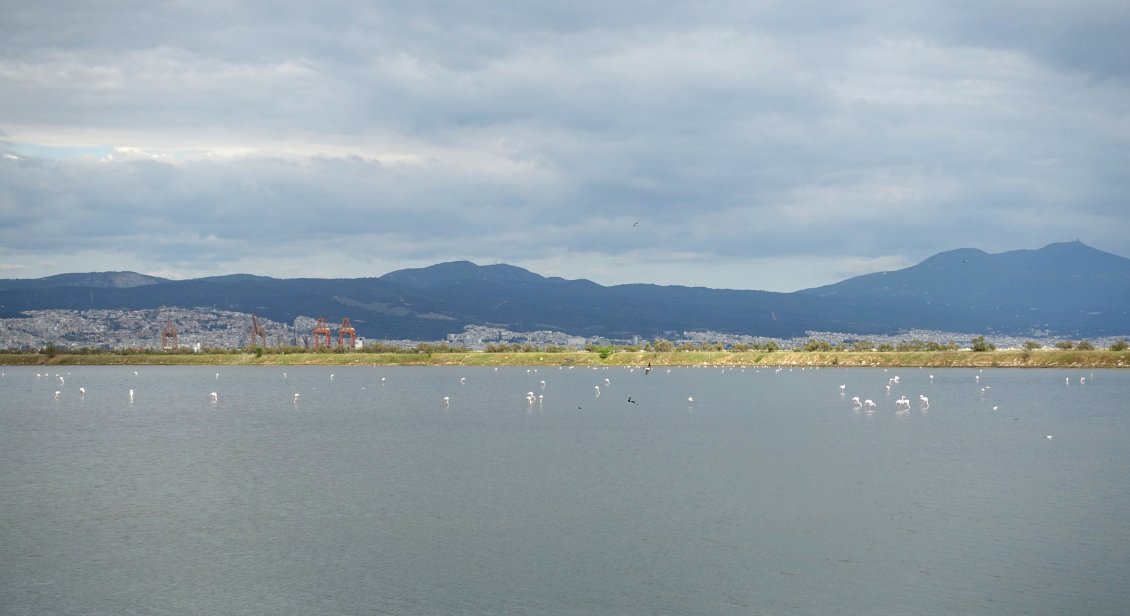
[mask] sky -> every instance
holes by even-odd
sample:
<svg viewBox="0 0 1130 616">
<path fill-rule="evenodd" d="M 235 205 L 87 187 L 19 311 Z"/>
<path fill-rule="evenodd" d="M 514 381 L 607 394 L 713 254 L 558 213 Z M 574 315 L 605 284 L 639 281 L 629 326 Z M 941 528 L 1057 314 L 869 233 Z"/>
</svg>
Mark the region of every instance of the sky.
<svg viewBox="0 0 1130 616">
<path fill-rule="evenodd" d="M 248 2 L 228 0 L 77 2 L 0 0 L 0 278 L 34 278 L 68 272 L 132 271 L 178 279 L 237 273 L 280 277 L 358 278 L 454 260 L 517 265 L 539 274 L 611 284 L 638 283 L 790 291 L 833 283 L 853 276 L 908 267 L 942 251 L 974 247 L 994 254 L 1074 240 L 1130 258 L 1130 5 L 1125 0 L 749 1 L 504 1 Z"/>
</svg>

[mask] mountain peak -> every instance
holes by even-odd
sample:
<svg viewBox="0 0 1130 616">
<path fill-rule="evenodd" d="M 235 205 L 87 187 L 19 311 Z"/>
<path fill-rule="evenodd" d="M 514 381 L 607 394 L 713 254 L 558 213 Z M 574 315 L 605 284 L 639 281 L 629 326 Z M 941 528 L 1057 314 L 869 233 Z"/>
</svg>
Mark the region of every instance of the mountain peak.
<svg viewBox="0 0 1130 616">
<path fill-rule="evenodd" d="M 469 261 L 462 260 L 442 263 L 426 267 L 406 269 L 391 272 L 381 277 L 382 280 L 414 287 L 428 287 L 448 285 L 466 281 L 487 282 L 537 282 L 545 279 L 541 276 L 519 267 L 505 264 L 496 264 L 481 266 Z"/>
</svg>

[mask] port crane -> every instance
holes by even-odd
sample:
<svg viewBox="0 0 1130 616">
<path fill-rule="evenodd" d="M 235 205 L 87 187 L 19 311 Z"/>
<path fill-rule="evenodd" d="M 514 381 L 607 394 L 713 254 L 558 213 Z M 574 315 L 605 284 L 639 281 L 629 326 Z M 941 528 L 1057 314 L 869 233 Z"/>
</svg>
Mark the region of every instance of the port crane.
<svg viewBox="0 0 1130 616">
<path fill-rule="evenodd" d="M 327 325 L 325 317 L 318 317 L 317 322 L 312 330 L 313 338 L 313 348 L 317 349 L 321 346 L 321 342 L 324 337 L 325 345 L 328 349 L 331 345 L 331 331 L 329 326 Z"/>
<path fill-rule="evenodd" d="M 178 349 L 178 333 L 176 328 L 172 321 L 168 320 L 163 327 L 161 333 L 161 349 Z"/>
<path fill-rule="evenodd" d="M 351 324 L 349 317 L 345 316 L 339 329 L 338 336 L 338 347 L 341 348 L 344 344 L 344 339 L 347 335 L 349 339 L 349 349 L 355 348 L 356 338 L 356 330 Z"/>
<path fill-rule="evenodd" d="M 256 315 L 252 314 L 251 347 L 259 346 L 263 347 L 267 347 L 267 338 L 265 329 L 259 322 Z"/>
</svg>

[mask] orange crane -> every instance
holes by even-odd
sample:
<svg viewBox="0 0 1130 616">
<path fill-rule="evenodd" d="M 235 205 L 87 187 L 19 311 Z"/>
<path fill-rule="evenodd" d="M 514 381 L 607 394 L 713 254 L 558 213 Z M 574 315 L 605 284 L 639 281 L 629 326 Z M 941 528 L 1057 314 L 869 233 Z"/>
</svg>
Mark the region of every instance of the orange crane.
<svg viewBox="0 0 1130 616">
<path fill-rule="evenodd" d="M 331 331 L 326 322 L 325 317 L 318 317 L 317 322 L 312 331 L 313 337 L 313 348 L 316 349 L 320 347 L 322 338 L 324 337 L 326 347 L 329 348 L 331 344 Z"/>
<path fill-rule="evenodd" d="M 167 321 L 162 330 L 161 337 L 161 345 L 162 349 L 178 349 L 178 331 L 170 319 L 169 321 Z M 171 339 L 171 346 L 169 342 Z"/>
<path fill-rule="evenodd" d="M 348 336 L 350 340 L 348 349 L 352 349 L 355 347 L 356 339 L 356 330 L 351 324 L 348 316 L 343 318 L 343 320 L 338 335 L 338 347 L 341 348 L 344 343 L 344 337 Z"/>
<path fill-rule="evenodd" d="M 267 347 L 267 339 L 265 330 L 258 321 L 256 315 L 252 314 L 251 346 L 254 347 L 261 342 L 258 346 Z"/>
</svg>

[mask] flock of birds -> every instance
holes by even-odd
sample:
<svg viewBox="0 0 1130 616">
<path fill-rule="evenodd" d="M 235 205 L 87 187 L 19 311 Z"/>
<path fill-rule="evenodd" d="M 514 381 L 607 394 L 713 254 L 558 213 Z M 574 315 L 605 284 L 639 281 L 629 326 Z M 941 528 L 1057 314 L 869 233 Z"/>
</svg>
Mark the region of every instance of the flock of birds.
<svg viewBox="0 0 1130 616">
<path fill-rule="evenodd" d="M 853 396 L 851 400 L 852 408 L 857 411 L 861 410 L 868 413 L 874 413 L 877 409 L 878 405 L 870 398 L 862 400 L 857 396 Z M 895 402 L 896 414 L 902 415 L 911 413 L 912 401 L 903 394 Z M 891 395 L 893 388 L 901 383 L 901 379 L 898 375 L 889 378 L 885 388 L 886 395 Z M 924 412 L 929 411 L 930 405 L 928 397 L 923 394 L 918 394 L 919 408 Z M 841 384 L 840 389 L 841 397 L 845 395 L 847 384 Z M 929 377 L 931 383 L 934 378 L 932 373 Z"/>
<path fill-rule="evenodd" d="M 850 400 L 851 407 L 854 411 L 869 414 L 877 412 L 879 405 L 871 398 L 852 396 Z M 911 412 L 914 402 L 903 393 L 894 401 L 895 415 L 906 415 Z M 545 398 L 544 394 L 528 391 L 524 397 L 529 408 L 543 405 Z M 893 395 L 893 391 L 901 385 L 901 379 L 898 375 L 889 377 L 883 387 L 886 397 Z M 982 383 L 983 370 L 977 373 L 974 378 L 982 398 L 988 393 L 991 386 Z M 924 394 L 917 394 L 918 407 L 923 414 L 930 410 L 930 399 Z M 652 372 L 652 365 L 645 366 L 631 366 L 627 369 L 632 373 L 639 367 L 646 376 Z M 219 404 L 219 394 L 216 390 L 208 393 L 208 400 L 213 404 Z M 602 394 L 601 383 L 593 386 L 593 398 L 599 398 Z M 445 394 L 442 398 L 442 407 L 449 408 L 451 404 L 451 396 Z M 133 404 L 135 400 L 135 389 L 127 389 L 128 403 Z M 53 376 L 61 387 L 65 385 L 66 377 L 57 373 Z M 846 397 L 848 385 L 844 383 L 839 386 L 840 398 Z M 301 397 L 300 393 L 293 393 L 292 403 L 297 406 Z M 87 392 L 85 387 L 78 387 L 79 397 L 85 399 Z M 50 379 L 52 375 L 45 373 L 36 373 L 37 379 Z M 629 393 L 626 402 L 637 406 L 640 402 L 634 399 Z M 546 380 L 540 380 L 537 387 L 542 391 L 546 390 Z M 605 376 L 603 383 L 606 390 L 611 386 L 611 379 Z M 1078 377 L 1078 383 L 1084 386 L 1087 382 L 1087 376 Z M 62 390 L 55 390 L 54 397 L 58 401 L 62 396 Z M 694 405 L 694 396 L 687 396 L 688 405 Z M 464 386 L 467 382 L 467 377 L 460 377 L 459 384 Z M 1072 381 L 1070 377 L 1065 377 L 1065 385 L 1070 386 Z M 527 373 L 537 373 L 537 368 L 527 369 Z M 935 376 L 930 373 L 928 379 L 932 384 Z M 384 385 L 386 378 L 381 376 L 379 384 Z M 777 367 L 774 372 L 781 372 L 785 368 Z M 215 375 L 215 380 L 221 379 L 218 371 Z M 282 378 L 287 379 L 287 372 L 282 372 Z M 329 380 L 334 381 L 334 374 L 330 373 Z M 994 405 L 991 410 L 997 411 L 999 407 Z M 723 370 L 734 370 L 734 368 L 723 368 Z M 1046 435 L 1050 440 L 1053 435 Z M 743 373 L 746 367 L 741 367 Z M 0 373 L 1 378 L 6 373 Z"/>
</svg>

